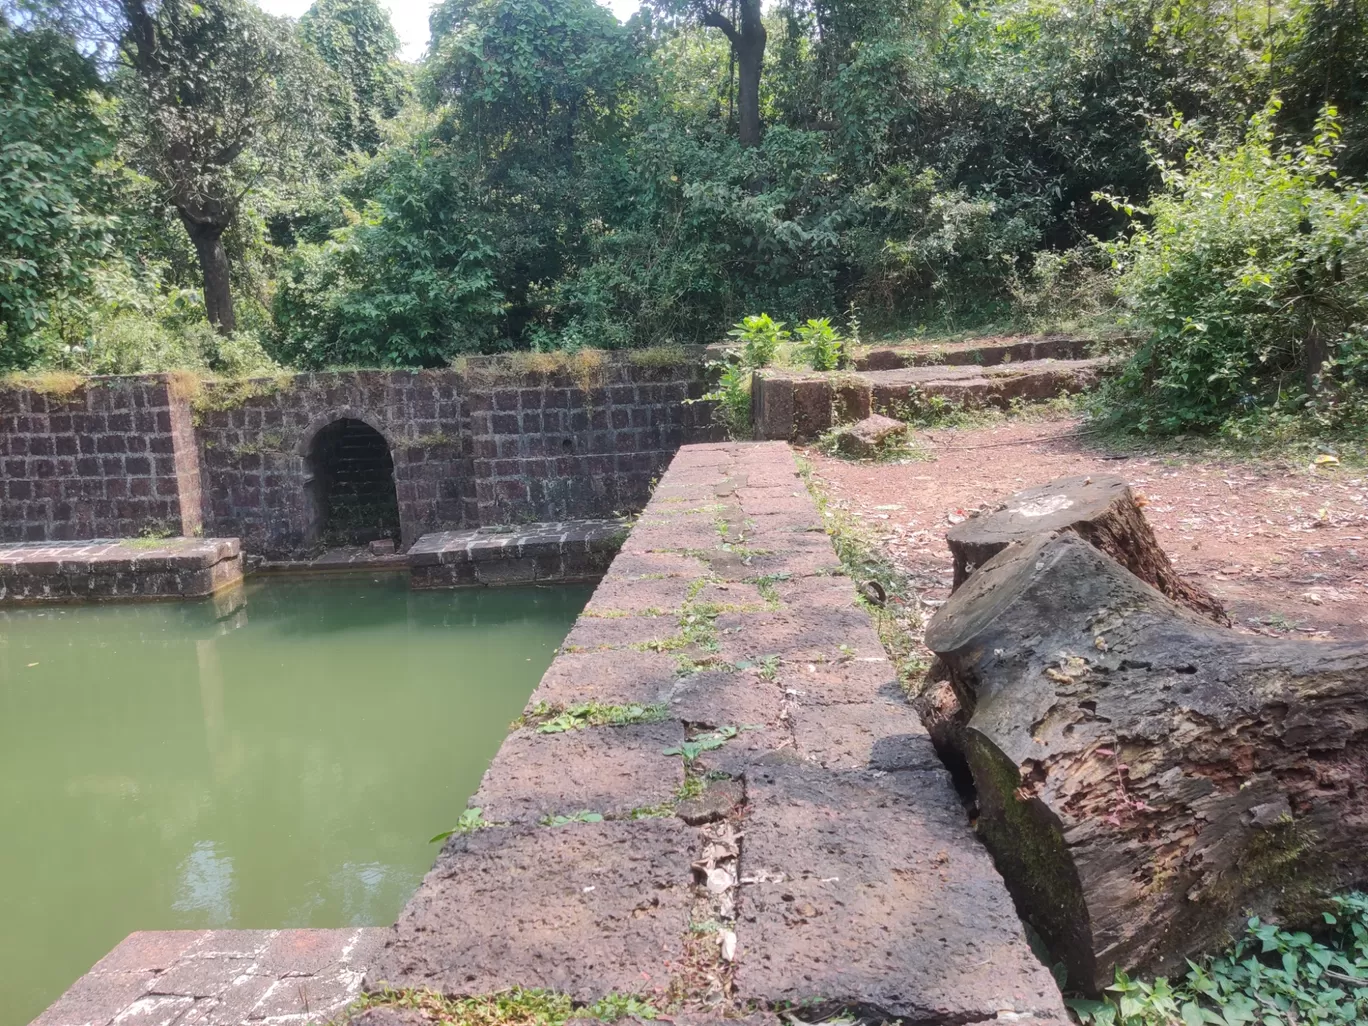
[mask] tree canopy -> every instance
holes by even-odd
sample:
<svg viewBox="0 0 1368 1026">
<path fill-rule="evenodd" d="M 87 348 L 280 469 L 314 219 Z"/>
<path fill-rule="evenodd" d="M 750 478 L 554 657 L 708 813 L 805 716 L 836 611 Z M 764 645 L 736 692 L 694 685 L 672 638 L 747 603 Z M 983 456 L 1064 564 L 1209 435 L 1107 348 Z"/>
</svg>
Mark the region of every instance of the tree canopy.
<svg viewBox="0 0 1368 1026">
<path fill-rule="evenodd" d="M 1368 8 L 1359 0 L 1285 0 L 1255 7 L 1222 0 L 783 0 L 651 0 L 625 25 L 593 0 L 445 0 L 432 10 L 430 48 L 417 66 L 399 62 L 394 31 L 376 0 L 319 0 L 298 22 L 267 17 L 248 0 L 7 0 L 4 87 L 25 100 L 8 105 L 7 143 L 5 188 L 43 195 L 63 215 L 6 235 L 3 322 L 10 365 L 98 350 L 109 311 L 155 318 L 158 332 L 184 332 L 198 317 L 292 365 L 440 365 L 467 351 L 712 342 L 742 316 L 765 311 L 783 320 L 856 317 L 867 330 L 936 325 L 945 329 L 1138 311 L 1133 280 L 1115 276 L 1124 251 L 1107 247 L 1151 225 L 1146 204 L 1173 187 L 1169 174 L 1199 156 L 1240 145 L 1250 120 L 1276 98 L 1270 154 L 1312 142 L 1333 105 L 1337 138 L 1313 187 L 1349 197 L 1368 166 Z M 14 53 L 38 46 L 53 53 L 36 72 Z"/>
</svg>

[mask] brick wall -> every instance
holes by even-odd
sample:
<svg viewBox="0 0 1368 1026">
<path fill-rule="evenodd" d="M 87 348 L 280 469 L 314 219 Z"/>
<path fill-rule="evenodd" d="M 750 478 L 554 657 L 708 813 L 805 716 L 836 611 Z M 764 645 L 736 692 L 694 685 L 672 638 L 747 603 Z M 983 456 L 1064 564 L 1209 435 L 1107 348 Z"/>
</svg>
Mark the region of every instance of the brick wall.
<svg viewBox="0 0 1368 1026">
<path fill-rule="evenodd" d="M 180 533 L 241 537 L 246 550 L 278 557 L 302 553 L 318 542 L 312 445 L 320 430 L 342 418 L 363 421 L 382 435 L 391 450 L 403 545 L 431 531 L 496 524 L 612 516 L 644 507 L 652 483 L 682 444 L 717 438 L 709 404 L 687 404 L 705 390 L 701 351 L 683 363 L 658 365 L 627 356 L 572 370 L 538 370 L 532 361 L 480 357 L 459 370 L 333 372 L 201 385 L 197 395 L 173 387 L 163 377 L 95 379 L 63 398 L 15 387 L 0 390 L 0 541 L 132 536 L 154 522 Z"/>
<path fill-rule="evenodd" d="M 200 524 L 196 457 L 188 409 L 164 377 L 94 378 L 71 391 L 38 391 L 0 383 L 0 541 L 61 540 L 134 536 L 150 526 L 177 534 L 194 534 Z"/>
</svg>

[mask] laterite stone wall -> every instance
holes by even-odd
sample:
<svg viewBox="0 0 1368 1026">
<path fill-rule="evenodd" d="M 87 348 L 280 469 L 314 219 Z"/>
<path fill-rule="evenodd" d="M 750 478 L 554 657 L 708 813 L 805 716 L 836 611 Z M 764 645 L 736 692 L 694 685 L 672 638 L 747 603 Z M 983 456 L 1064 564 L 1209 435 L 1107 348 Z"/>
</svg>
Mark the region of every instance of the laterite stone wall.
<svg viewBox="0 0 1368 1026">
<path fill-rule="evenodd" d="M 313 443 L 321 430 L 343 418 L 361 421 L 382 435 L 392 454 L 403 546 L 426 533 L 499 524 L 611 517 L 643 508 L 652 484 L 681 445 L 718 438 L 709 403 L 691 403 L 706 391 L 702 350 L 671 362 L 628 355 L 580 364 L 494 358 L 474 358 L 458 370 L 329 372 L 187 386 L 161 376 L 92 379 L 62 397 L 18 386 L 0 387 L 0 541 L 59 540 L 133 536 L 147 530 L 241 538 L 245 550 L 278 558 L 301 555 L 317 545 L 319 510 Z"/>
<path fill-rule="evenodd" d="M 166 378 L 124 378 L 92 378 L 72 389 L 45 391 L 0 385 L 0 541 L 41 541 L 133 536 L 144 530 L 191 535 L 201 529 L 200 474 L 189 407 Z"/>
</svg>

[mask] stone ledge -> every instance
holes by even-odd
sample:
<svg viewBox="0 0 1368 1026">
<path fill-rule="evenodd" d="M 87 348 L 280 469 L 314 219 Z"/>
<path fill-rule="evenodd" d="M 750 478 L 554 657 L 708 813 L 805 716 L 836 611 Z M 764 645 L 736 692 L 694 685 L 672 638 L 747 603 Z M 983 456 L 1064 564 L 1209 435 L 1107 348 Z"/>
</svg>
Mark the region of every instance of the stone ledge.
<svg viewBox="0 0 1368 1026">
<path fill-rule="evenodd" d="M 174 538 L 162 540 L 98 540 L 86 542 L 42 542 L 0 544 L 0 605 L 176 599 L 205 597 L 242 581 L 243 563 L 239 541 L 235 538 Z"/>
<path fill-rule="evenodd" d="M 611 519 L 528 524 L 507 530 L 486 528 L 433 533 L 421 537 L 408 551 L 411 587 L 418 589 L 505 585 L 596 580 L 604 574 L 623 541 L 627 528 L 623 521 Z"/>
</svg>

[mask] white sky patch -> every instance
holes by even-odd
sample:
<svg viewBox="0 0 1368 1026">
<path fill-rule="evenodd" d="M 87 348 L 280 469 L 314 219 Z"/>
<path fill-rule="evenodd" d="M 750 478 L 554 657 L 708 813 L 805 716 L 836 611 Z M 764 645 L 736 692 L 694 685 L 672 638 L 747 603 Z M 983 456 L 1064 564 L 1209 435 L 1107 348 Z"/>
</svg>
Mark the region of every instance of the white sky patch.
<svg viewBox="0 0 1368 1026">
<path fill-rule="evenodd" d="M 428 17 L 432 4 L 424 0 L 381 0 L 382 5 L 388 9 L 393 24 L 402 44 L 402 56 L 405 60 L 416 61 L 422 56 L 428 42 Z M 260 6 L 270 14 L 299 17 L 311 6 L 313 0 L 257 0 Z M 640 0 L 598 0 L 612 11 L 620 20 L 625 21 L 640 7 Z"/>
</svg>

